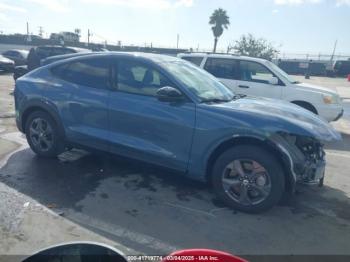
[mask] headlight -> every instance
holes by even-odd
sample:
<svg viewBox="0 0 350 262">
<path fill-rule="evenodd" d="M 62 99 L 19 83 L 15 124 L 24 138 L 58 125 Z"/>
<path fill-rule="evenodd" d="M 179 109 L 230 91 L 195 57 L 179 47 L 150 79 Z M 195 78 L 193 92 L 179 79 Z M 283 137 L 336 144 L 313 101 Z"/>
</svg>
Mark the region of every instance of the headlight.
<svg viewBox="0 0 350 262">
<path fill-rule="evenodd" d="M 338 95 L 323 95 L 323 102 L 326 104 L 332 104 L 339 103 L 340 101 L 340 99 Z"/>
</svg>

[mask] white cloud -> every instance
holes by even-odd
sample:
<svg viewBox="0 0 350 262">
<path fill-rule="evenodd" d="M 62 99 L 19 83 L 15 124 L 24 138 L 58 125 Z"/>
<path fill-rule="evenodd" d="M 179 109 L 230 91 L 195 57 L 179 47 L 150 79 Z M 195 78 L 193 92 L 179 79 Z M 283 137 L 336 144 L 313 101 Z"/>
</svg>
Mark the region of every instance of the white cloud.
<svg viewBox="0 0 350 262">
<path fill-rule="evenodd" d="M 299 5 L 307 3 L 311 3 L 314 4 L 319 3 L 323 0 L 274 0 L 274 3 L 278 5 Z"/>
<path fill-rule="evenodd" d="M 275 14 L 279 13 L 279 10 L 277 9 L 275 9 L 271 11 L 273 12 L 271 13 Z"/>
<path fill-rule="evenodd" d="M 4 10 L 18 12 L 22 12 L 22 13 L 26 12 L 26 9 L 22 8 L 16 6 L 3 3 L 0 3 L 0 10 Z"/>
<path fill-rule="evenodd" d="M 335 3 L 336 7 L 337 6 L 347 5 L 350 6 L 350 0 L 273 0 L 276 5 L 292 5 L 296 6 L 304 4 L 317 4 L 322 2 L 326 2 Z"/>
<path fill-rule="evenodd" d="M 48 9 L 52 11 L 59 12 L 66 12 L 70 11 L 69 6 L 68 8 L 69 0 L 26 0 L 29 2 L 40 5 L 43 7 Z"/>
<path fill-rule="evenodd" d="M 159 9 L 165 9 L 181 7 L 191 7 L 193 4 L 193 0 L 80 0 L 85 3 L 101 4 L 105 4 L 123 6 L 134 8 L 138 8 Z"/>
<path fill-rule="evenodd" d="M 350 7 L 350 0 L 336 0 L 336 6 L 349 5 Z"/>
<path fill-rule="evenodd" d="M 8 22 L 9 20 L 9 18 L 4 14 L 0 13 L 0 21 L 4 22 Z"/>
</svg>

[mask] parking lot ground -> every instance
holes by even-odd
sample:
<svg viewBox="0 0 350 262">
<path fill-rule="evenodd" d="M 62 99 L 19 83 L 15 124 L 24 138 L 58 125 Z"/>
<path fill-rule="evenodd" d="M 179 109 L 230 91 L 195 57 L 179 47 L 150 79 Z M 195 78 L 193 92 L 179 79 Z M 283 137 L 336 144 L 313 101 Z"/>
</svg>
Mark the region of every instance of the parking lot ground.
<svg viewBox="0 0 350 262">
<path fill-rule="evenodd" d="M 329 144 L 326 148 L 328 161 L 324 187 L 300 187 L 296 196 L 290 203 L 277 206 L 265 213 L 257 215 L 251 215 L 228 209 L 217 200 L 207 185 L 194 182 L 175 172 L 138 162 L 102 153 L 90 153 L 78 150 L 74 150 L 64 153 L 57 159 L 40 159 L 29 149 L 23 135 L 16 131 L 13 117 L 0 118 L 0 152 L 5 149 L 14 152 L 6 157 L 0 170 L 0 183 L 44 206 L 48 206 L 61 217 L 99 235 L 138 251 L 153 255 L 166 254 L 173 250 L 181 248 L 214 248 L 240 255 L 292 255 L 302 254 L 321 255 L 350 255 L 350 128 L 350 101 L 346 88 L 350 89 L 350 85 L 346 80 L 326 79 L 320 82 L 340 90 L 344 98 L 345 116 L 333 125 L 342 133 L 344 139 L 341 143 Z M 9 103 L 13 100 L 10 94 L 13 84 L 10 76 L 3 74 L 0 78 L 0 87 L 1 103 Z M 9 114 L 14 105 L 9 105 Z M 0 197 L 0 207 L 4 200 Z M 51 232 L 48 226 L 46 234 Z M 7 241 L 1 234 L 2 241 Z"/>
</svg>

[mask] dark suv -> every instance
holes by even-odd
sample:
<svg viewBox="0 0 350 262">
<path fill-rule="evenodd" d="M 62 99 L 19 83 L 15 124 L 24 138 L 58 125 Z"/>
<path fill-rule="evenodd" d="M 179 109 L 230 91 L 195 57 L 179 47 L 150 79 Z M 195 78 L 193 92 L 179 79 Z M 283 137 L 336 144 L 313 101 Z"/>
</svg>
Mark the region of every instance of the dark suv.
<svg viewBox="0 0 350 262">
<path fill-rule="evenodd" d="M 70 47 L 56 46 L 39 46 L 37 47 L 33 47 L 30 51 L 27 58 L 27 65 L 25 66 L 21 66 L 15 67 L 14 74 L 14 78 L 15 80 L 20 77 L 32 70 L 40 66 L 41 66 L 41 61 L 49 57 L 68 54 L 81 53 L 86 52 L 90 52 L 90 50 L 81 48 Z"/>
</svg>

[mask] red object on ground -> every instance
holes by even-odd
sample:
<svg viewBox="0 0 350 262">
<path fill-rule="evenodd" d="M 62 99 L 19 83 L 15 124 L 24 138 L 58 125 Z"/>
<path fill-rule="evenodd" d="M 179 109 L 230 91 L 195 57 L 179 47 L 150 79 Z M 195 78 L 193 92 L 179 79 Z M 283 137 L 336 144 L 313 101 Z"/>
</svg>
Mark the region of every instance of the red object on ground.
<svg viewBox="0 0 350 262">
<path fill-rule="evenodd" d="M 350 83 L 350 74 L 348 74 L 347 79 Z"/>
<path fill-rule="evenodd" d="M 183 261 L 201 261 L 206 262 L 204 261 L 219 262 L 248 262 L 247 260 L 231 255 L 231 254 L 215 250 L 205 249 L 186 249 L 188 250 L 184 250 L 176 251 L 171 254 L 163 259 L 162 262 Z"/>
</svg>

